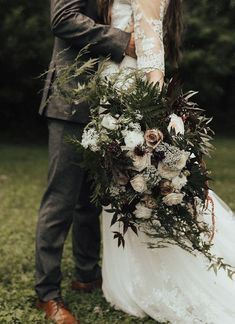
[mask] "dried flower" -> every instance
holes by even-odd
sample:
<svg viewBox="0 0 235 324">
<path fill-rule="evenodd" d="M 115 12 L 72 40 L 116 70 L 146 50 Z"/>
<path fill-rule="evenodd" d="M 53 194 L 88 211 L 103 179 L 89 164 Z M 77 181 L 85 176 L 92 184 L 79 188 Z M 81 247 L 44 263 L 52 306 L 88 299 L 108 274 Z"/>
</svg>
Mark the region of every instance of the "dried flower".
<svg viewBox="0 0 235 324">
<path fill-rule="evenodd" d="M 144 137 L 147 145 L 148 146 L 154 149 L 155 148 L 163 141 L 163 135 L 161 131 L 157 129 L 150 129 L 152 130 L 147 130 Z"/>
<path fill-rule="evenodd" d="M 160 162 L 165 158 L 165 153 L 162 151 L 154 151 L 153 154 L 154 159 L 153 163 L 155 164 L 156 162 L 156 165 Z"/>
<path fill-rule="evenodd" d="M 139 145 L 135 147 L 134 150 L 134 154 L 138 156 L 144 156 L 146 152 L 145 148 L 143 146 Z"/>
<path fill-rule="evenodd" d="M 150 209 L 155 209 L 157 207 L 157 203 L 156 201 L 151 195 L 145 194 L 142 200 L 145 202 L 145 206 Z"/>
<path fill-rule="evenodd" d="M 156 149 L 157 152 L 161 151 L 165 153 L 165 157 L 163 161 L 162 161 L 165 166 L 169 169 L 173 171 L 180 170 L 184 168 L 186 164 L 188 157 L 189 159 L 190 154 L 189 152 L 182 150 L 181 150 L 176 146 L 169 145 L 169 144 L 164 142 L 160 144 Z"/>
<path fill-rule="evenodd" d="M 160 193 L 164 196 L 168 195 L 168 194 L 172 193 L 174 188 L 173 187 L 171 181 L 167 180 L 161 180 L 159 185 L 160 189 Z"/>
<path fill-rule="evenodd" d="M 161 179 L 161 178 L 158 171 L 154 165 L 149 165 L 151 166 L 147 166 L 143 172 L 143 175 L 147 183 L 148 188 L 152 188 L 156 186 L 159 182 Z"/>
</svg>

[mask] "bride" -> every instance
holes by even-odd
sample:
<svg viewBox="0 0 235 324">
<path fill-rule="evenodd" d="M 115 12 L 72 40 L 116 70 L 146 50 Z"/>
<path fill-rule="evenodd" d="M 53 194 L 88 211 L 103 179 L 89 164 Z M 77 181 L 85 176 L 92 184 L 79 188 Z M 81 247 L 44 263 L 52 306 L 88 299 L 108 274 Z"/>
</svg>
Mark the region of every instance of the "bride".
<svg viewBox="0 0 235 324">
<path fill-rule="evenodd" d="M 235 324 L 235 281 L 230 280 L 222 269 L 217 276 L 211 271 L 207 270 L 208 264 L 204 257 L 200 254 L 196 257 L 175 246 L 163 249 L 148 249 L 146 244 L 147 238 L 144 233 L 140 233 L 138 237 L 131 231 L 126 234 L 125 249 L 118 248 L 112 233 L 115 229 L 115 225 L 110 229 L 111 215 L 103 211 L 103 290 L 105 297 L 114 307 L 134 316 L 141 317 L 149 316 L 157 321 L 184 324 L 199 323 L 210 324 Z M 178 57 L 178 44 L 181 25 L 180 20 L 181 0 L 110 0 L 107 9 L 107 21 L 111 15 L 111 24 L 115 27 L 130 31 L 134 30 L 136 47 L 137 59 L 126 56 L 120 65 L 110 62 L 105 73 L 108 75 L 116 72 L 120 69 L 135 68 L 145 69 L 146 75 L 151 81 L 163 84 L 164 72 L 164 38 L 168 39 L 166 48 L 169 55 L 176 61 Z M 225 261 L 233 265 L 235 264 L 234 248 L 235 244 L 235 219 L 233 213 L 215 193 L 209 192 L 214 201 L 217 227 L 212 253 L 223 257 Z M 168 37 L 163 37 L 165 30 Z M 163 25 L 169 26 L 164 30 Z"/>
</svg>

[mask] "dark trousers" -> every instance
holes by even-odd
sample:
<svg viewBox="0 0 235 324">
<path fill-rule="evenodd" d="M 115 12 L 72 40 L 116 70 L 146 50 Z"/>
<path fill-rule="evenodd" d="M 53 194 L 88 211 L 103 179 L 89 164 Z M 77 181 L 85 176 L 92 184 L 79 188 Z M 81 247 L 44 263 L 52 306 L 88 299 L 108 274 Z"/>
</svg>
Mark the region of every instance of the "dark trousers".
<svg viewBox="0 0 235 324">
<path fill-rule="evenodd" d="M 81 158 L 73 145 L 66 143 L 65 138 L 69 136 L 75 136 L 80 139 L 83 129 L 83 125 L 54 119 L 48 119 L 49 135 L 49 163 L 48 186 L 42 200 L 36 232 L 36 291 L 40 299 L 46 301 L 60 296 L 60 285 L 62 277 L 61 272 L 61 261 L 64 243 L 71 225 L 73 224 L 72 238 L 73 242 L 73 252 L 75 263 L 75 275 L 77 279 L 83 282 L 88 282 L 96 279 L 100 277 L 100 269 L 98 265 L 100 248 L 100 229 L 99 218 L 100 210 L 93 205 L 90 201 L 90 188 L 86 174 L 82 168 L 78 165 L 81 161 Z"/>
</svg>

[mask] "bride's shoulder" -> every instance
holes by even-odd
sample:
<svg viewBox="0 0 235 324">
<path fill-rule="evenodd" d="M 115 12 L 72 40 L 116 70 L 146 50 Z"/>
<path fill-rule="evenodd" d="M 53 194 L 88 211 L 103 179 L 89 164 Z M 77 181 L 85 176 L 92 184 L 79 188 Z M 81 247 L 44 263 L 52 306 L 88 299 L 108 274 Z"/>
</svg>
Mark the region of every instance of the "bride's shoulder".
<svg viewBox="0 0 235 324">
<path fill-rule="evenodd" d="M 146 4 L 150 3 L 154 5 L 158 5 L 167 6 L 170 2 L 172 0 L 116 0 L 116 1 L 128 3 L 134 2 L 139 3 L 146 3 Z"/>
<path fill-rule="evenodd" d="M 116 0 L 119 1 L 129 1 L 134 9 L 139 9 L 139 11 L 143 11 L 151 16 L 158 16 L 158 20 L 160 17 L 162 20 L 167 10 L 169 4 L 171 0 Z"/>
<path fill-rule="evenodd" d="M 121 4 L 131 4 L 133 0 L 115 0 L 113 1 Z"/>
<path fill-rule="evenodd" d="M 166 9 L 168 6 L 171 0 L 115 0 L 117 1 L 129 3 L 139 5 L 137 4 L 141 4 L 141 6 L 148 7 L 152 9 Z"/>
</svg>

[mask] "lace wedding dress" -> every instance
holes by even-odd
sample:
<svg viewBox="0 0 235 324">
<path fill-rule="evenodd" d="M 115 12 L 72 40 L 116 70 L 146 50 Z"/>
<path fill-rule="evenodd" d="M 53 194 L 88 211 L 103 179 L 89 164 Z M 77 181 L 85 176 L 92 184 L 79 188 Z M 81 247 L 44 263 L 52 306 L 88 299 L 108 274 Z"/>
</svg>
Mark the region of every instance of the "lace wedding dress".
<svg viewBox="0 0 235 324">
<path fill-rule="evenodd" d="M 212 271 L 208 271 L 208 262 L 201 254 L 195 257 L 176 246 L 163 249 L 148 249 L 146 243 L 148 239 L 143 232 L 137 237 L 130 229 L 125 237 L 126 244 L 125 248 L 118 248 L 116 240 L 112 240 L 116 225 L 110 228 L 112 215 L 103 211 L 103 290 L 105 297 L 114 307 L 132 315 L 139 317 L 149 316 L 157 321 L 181 324 L 194 324 L 198 323 L 211 324 L 235 324 L 235 281 L 230 280 L 224 271 L 220 270 L 217 276 Z M 112 13 L 112 25 L 124 30 L 134 22 L 137 56 L 137 60 L 126 56 L 120 65 L 111 62 L 104 73 L 109 74 L 117 71 L 121 68 L 141 68 L 149 72 L 156 70 L 164 71 L 164 54 L 162 24 L 167 4 L 166 0 L 115 0 Z M 213 253 L 224 258 L 226 262 L 235 265 L 235 218 L 232 212 L 215 193 L 209 192 L 214 201 L 216 217 L 217 229 L 214 241 Z"/>
</svg>

